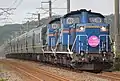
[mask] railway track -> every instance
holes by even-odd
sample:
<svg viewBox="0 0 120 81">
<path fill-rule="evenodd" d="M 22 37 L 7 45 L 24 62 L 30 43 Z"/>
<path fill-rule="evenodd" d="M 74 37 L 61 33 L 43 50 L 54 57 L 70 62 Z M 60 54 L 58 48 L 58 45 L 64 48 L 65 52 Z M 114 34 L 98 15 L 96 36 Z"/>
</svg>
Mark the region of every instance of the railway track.
<svg viewBox="0 0 120 81">
<path fill-rule="evenodd" d="M 35 69 L 33 66 L 29 66 L 31 65 L 27 63 L 32 63 L 34 64 L 30 64 L 33 65 L 36 63 L 37 65 L 38 63 L 31 61 L 33 62 L 24 63 L 22 62 L 18 63 L 19 61 L 18 62 L 11 60 L 2 60 L 4 61 L 0 61 L 1 62 L 7 64 L 5 65 L 9 65 L 14 69 L 15 69 L 19 72 L 20 72 L 26 76 L 27 77 L 31 79 L 29 80 L 24 80 L 27 81 L 75 81 L 77 80 L 72 80 L 59 76 L 52 74 L 49 72 L 47 72 L 43 69 L 36 67 Z M 76 72 L 80 74 L 88 75 L 101 78 L 106 79 L 108 79 L 108 81 L 110 80 L 111 81 L 120 81 L 120 73 L 111 72 L 107 72 L 97 73 L 98 74 L 84 71 L 83 72 L 81 71 L 76 70 L 76 71 L 72 69 L 69 69 L 65 68 L 65 71 L 66 69 L 69 73 L 71 71 Z M 54 67 L 56 67 L 49 64 L 47 64 L 47 66 Z M 64 69 L 64 68 L 65 67 L 61 68 Z"/>
<path fill-rule="evenodd" d="M 101 78 L 110 80 L 111 81 L 120 81 L 120 74 L 118 73 L 111 72 L 107 72 L 97 73 L 98 74 L 87 72 L 83 72 L 86 74 L 94 76 Z"/>
<path fill-rule="evenodd" d="M 87 74 L 101 78 L 107 79 L 111 81 L 120 81 L 120 73 L 111 72 L 107 72 L 97 73 L 84 71 L 81 71 L 77 69 L 73 69 L 65 67 L 60 66 L 56 66 L 59 68 L 60 68 L 70 71 L 79 73 L 83 73 Z M 45 65 L 52 67 L 56 67 L 55 65 L 47 64 Z"/>
<path fill-rule="evenodd" d="M 94 76 L 101 78 L 107 79 L 113 81 L 120 81 L 120 73 L 111 72 L 107 72 L 97 73 L 98 74 L 90 72 L 82 71 L 75 69 L 64 67 L 60 66 L 56 66 L 48 63 L 48 64 L 45 65 L 52 67 L 56 67 L 64 69 L 70 71 L 80 73 L 86 73 L 91 75 Z M 34 63 L 37 63 L 33 61 L 31 61 Z M 43 64 L 44 64 L 44 63 L 43 62 Z"/>
<path fill-rule="evenodd" d="M 0 59 L 0 62 L 9 66 L 13 69 L 25 76 L 26 79 L 28 79 L 24 81 L 73 81 L 71 80 L 57 75 L 55 75 L 42 69 L 38 68 L 33 68 L 33 66 L 27 65 L 20 63 L 19 63 L 15 61 L 7 60 L 3 60 L 1 61 Z"/>
<path fill-rule="evenodd" d="M 97 74 L 98 76 L 109 79 L 112 81 L 120 81 L 120 74 L 119 73 L 111 72 L 104 72 L 100 74 Z"/>
</svg>

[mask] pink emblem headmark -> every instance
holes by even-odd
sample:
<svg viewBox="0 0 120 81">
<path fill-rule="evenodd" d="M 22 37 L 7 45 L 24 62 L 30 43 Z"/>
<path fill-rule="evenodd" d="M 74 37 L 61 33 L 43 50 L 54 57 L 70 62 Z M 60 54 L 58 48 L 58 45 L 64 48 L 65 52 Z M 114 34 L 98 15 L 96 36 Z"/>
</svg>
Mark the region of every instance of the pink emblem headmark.
<svg viewBox="0 0 120 81">
<path fill-rule="evenodd" d="M 98 45 L 100 41 L 98 37 L 96 36 L 90 36 L 88 40 L 88 44 L 92 47 L 94 47 L 98 46 Z"/>
</svg>

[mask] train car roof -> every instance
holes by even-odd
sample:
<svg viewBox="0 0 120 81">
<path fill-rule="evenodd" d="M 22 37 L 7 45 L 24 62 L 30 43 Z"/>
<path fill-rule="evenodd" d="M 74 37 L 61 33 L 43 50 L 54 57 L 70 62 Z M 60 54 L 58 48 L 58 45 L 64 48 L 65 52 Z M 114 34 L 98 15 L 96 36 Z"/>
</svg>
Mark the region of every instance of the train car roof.
<svg viewBox="0 0 120 81">
<path fill-rule="evenodd" d="M 33 34 L 30 32 L 36 31 L 42 28 L 46 27 L 46 25 L 42 25 L 42 26 L 37 27 L 39 28 L 34 28 L 29 31 L 24 33 L 19 36 L 12 39 L 10 40 L 13 41 L 11 42 L 16 41 L 16 39 L 24 39 L 22 38 L 26 36 L 27 33 L 27 36 L 31 36 Z"/>
<path fill-rule="evenodd" d="M 52 20 L 48 23 L 51 24 L 57 21 L 60 21 L 60 18 L 56 18 Z"/>
<path fill-rule="evenodd" d="M 88 12 L 89 14 L 93 14 L 98 15 L 103 18 L 105 18 L 102 14 L 93 12 L 90 11 L 92 10 L 87 11 L 86 9 L 80 9 L 82 10 L 72 11 L 69 13 L 64 15 L 63 17 L 65 18 L 70 16 L 71 15 L 79 14 L 84 11 Z"/>
</svg>

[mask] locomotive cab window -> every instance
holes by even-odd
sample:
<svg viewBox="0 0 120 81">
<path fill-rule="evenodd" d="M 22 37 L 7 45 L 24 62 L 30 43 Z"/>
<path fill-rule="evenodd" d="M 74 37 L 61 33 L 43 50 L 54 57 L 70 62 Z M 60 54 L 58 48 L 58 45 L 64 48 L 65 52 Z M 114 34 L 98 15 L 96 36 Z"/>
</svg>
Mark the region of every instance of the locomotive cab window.
<svg viewBox="0 0 120 81">
<path fill-rule="evenodd" d="M 90 17 L 89 20 L 90 23 L 103 23 L 103 18 L 97 17 Z"/>
<path fill-rule="evenodd" d="M 67 18 L 66 22 L 67 24 L 71 24 L 80 23 L 80 18 L 78 17 L 71 17 Z"/>
</svg>

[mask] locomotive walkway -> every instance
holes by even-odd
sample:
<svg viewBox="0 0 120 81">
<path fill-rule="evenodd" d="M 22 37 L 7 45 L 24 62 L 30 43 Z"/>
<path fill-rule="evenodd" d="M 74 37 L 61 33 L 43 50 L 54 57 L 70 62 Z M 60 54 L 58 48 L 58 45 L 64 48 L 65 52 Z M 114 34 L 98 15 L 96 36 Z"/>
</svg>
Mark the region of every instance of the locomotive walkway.
<svg viewBox="0 0 120 81">
<path fill-rule="evenodd" d="M 25 80 L 23 81 L 73 81 L 66 78 L 56 75 L 53 74 L 42 69 L 38 68 L 34 68 L 33 66 L 27 65 L 26 64 L 11 60 L 0 60 L 0 63 L 2 63 L 10 67 L 10 69 L 16 71 L 16 72 L 21 74 Z"/>
</svg>

